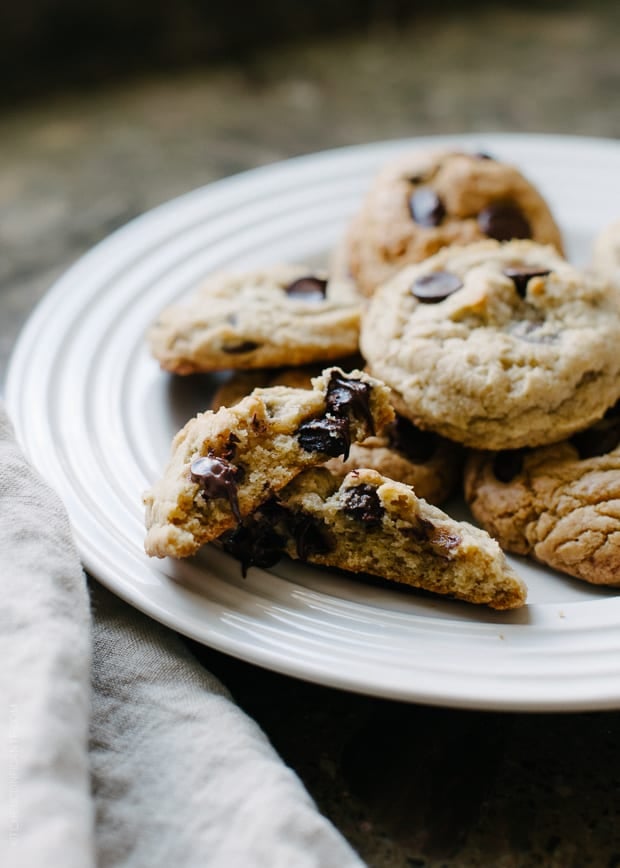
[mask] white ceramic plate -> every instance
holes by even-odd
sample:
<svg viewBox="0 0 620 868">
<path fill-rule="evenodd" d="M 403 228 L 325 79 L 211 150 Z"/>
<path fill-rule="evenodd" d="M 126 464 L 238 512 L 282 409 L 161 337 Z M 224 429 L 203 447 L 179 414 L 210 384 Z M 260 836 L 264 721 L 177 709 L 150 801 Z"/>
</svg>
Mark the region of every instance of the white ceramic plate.
<svg viewBox="0 0 620 868">
<path fill-rule="evenodd" d="M 377 168 L 397 152 L 413 145 L 442 144 L 490 153 L 518 164 L 547 196 L 564 231 L 570 258 L 585 263 L 593 236 L 620 213 L 620 143 L 590 139 L 544 136 L 479 135 L 381 143 L 317 154 L 249 172 L 199 189 L 139 218 L 97 246 L 56 283 L 33 314 L 19 340 L 10 365 L 6 391 L 9 408 L 25 451 L 66 502 L 86 568 L 117 594 L 156 619 L 208 645 L 269 668 L 325 684 L 395 698 L 471 708 L 555 710 L 620 707 L 620 596 L 513 558 L 530 587 L 529 606 L 509 615 L 364 582 L 286 562 L 271 571 L 252 569 L 244 580 L 237 562 L 209 547 L 190 562 L 148 560 L 143 551 L 142 492 L 164 467 L 173 433 L 203 405 L 208 378 L 176 379 L 163 374 L 144 348 L 144 331 L 163 306 L 191 291 L 207 273 L 225 266 L 239 268 L 278 261 L 317 261 L 334 244 Z"/>
</svg>

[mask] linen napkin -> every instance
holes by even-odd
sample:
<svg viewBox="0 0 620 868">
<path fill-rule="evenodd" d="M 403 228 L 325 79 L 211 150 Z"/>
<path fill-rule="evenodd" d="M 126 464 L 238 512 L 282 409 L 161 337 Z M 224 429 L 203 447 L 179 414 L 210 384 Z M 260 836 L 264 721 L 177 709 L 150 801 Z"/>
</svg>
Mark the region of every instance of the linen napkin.
<svg viewBox="0 0 620 868">
<path fill-rule="evenodd" d="M 0 406 L 0 848 L 0 865 L 30 868 L 41 865 L 89 868 L 93 863 L 93 812 L 89 789 L 88 752 L 90 641 L 87 591 L 66 515 L 60 502 L 24 460 L 15 443 L 4 409 Z"/>
<path fill-rule="evenodd" d="M 0 405 L 0 686 L 0 863 L 7 868 L 89 868 L 93 866 L 140 868 L 193 868 L 199 866 L 222 868 L 360 868 L 363 864 L 334 827 L 318 811 L 296 775 L 283 764 L 260 729 L 235 705 L 225 688 L 193 658 L 182 641 L 171 631 L 148 619 L 92 581 L 92 620 L 86 584 L 65 512 L 58 498 L 26 462 L 17 447 L 4 408 Z"/>
</svg>

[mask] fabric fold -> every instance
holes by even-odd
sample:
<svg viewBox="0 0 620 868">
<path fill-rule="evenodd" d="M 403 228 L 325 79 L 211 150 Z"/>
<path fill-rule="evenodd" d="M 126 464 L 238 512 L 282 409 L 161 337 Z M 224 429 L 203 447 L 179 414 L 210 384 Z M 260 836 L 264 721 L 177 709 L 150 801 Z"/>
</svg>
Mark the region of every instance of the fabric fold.
<svg viewBox="0 0 620 868">
<path fill-rule="evenodd" d="M 90 643 L 89 610 L 86 584 L 63 505 L 58 497 L 26 462 L 16 444 L 4 408 L 0 405 L 0 697 L 0 838 L 4 855 L 0 862 L 11 868 L 29 868 L 39 865 L 85 868 L 94 865 L 93 814 L 90 792 L 87 741 L 90 706 Z"/>
<path fill-rule="evenodd" d="M 195 659 L 176 635 L 134 611 L 100 586 L 93 586 L 94 616 L 94 704 L 91 737 L 91 751 L 97 819 L 98 864 L 104 868 L 120 865 L 129 867 L 206 866 L 220 868 L 359 868 L 363 864 L 338 832 L 318 811 L 295 773 L 284 765 L 261 730 L 235 705 L 225 688 Z"/>
<path fill-rule="evenodd" d="M 236 705 L 224 687 L 192 655 L 177 634 L 152 621 L 92 581 L 90 585 L 93 613 L 91 625 L 88 591 L 64 507 L 58 497 L 21 456 L 3 407 L 0 403 L 0 706 L 0 864 L 9 868 L 161 868 L 361 868 L 362 862 L 336 829 L 319 812 L 296 774 L 284 765 L 259 727 Z"/>
</svg>

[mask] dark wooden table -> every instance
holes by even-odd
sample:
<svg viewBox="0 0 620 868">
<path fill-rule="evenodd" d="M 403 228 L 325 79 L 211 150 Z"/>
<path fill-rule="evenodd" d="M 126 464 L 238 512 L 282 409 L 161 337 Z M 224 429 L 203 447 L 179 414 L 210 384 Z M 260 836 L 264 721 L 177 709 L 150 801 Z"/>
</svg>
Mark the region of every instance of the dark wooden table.
<svg viewBox="0 0 620 868">
<path fill-rule="evenodd" d="M 325 38 L 268 51 L 250 61 L 198 71 L 138 79 L 88 92 L 75 91 L 11 109 L 0 120 L 0 375 L 22 322 L 55 277 L 95 242 L 142 211 L 190 188 L 259 164 L 338 145 L 417 134 L 506 130 L 620 136 L 620 12 L 611 3 L 565 7 L 549 3 L 544 7 L 506 10 L 490 7 L 353 36 Z M 318 803 L 369 864 L 381 868 L 423 866 L 521 868 L 529 866 L 620 866 L 620 715 L 614 712 L 554 715 L 478 713 L 403 704 L 336 691 L 267 672 L 195 645 L 196 652 L 264 728 L 285 761 L 295 768 Z"/>
</svg>

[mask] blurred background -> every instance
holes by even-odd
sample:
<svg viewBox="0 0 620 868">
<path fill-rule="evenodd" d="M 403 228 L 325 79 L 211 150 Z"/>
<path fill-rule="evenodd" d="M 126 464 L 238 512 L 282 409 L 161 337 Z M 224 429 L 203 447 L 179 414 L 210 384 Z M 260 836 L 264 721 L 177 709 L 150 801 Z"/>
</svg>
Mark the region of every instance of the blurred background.
<svg viewBox="0 0 620 868">
<path fill-rule="evenodd" d="M 61 270 L 94 242 L 135 215 L 164 200 L 213 179 L 289 156 L 345 144 L 428 133 L 479 131 L 546 131 L 607 136 L 620 135 L 620 4 L 607 0 L 530 3 L 444 2 L 435 5 L 395 0 L 324 0 L 217 3 L 201 0 L 22 0 L 18 3 L 0 3 L 0 288 L 4 299 L 0 338 L 0 360 L 4 361 L 26 311 Z"/>
<path fill-rule="evenodd" d="M 211 179 L 291 155 L 344 144 L 425 133 L 487 130 L 546 131 L 613 136 L 620 134 L 619 88 L 620 4 L 605 0 L 536 3 L 444 2 L 435 6 L 401 0 L 325 0 L 218 3 L 195 0 L 24 0 L 0 3 L 0 250 L 1 291 L 38 294 L 55 272 L 99 237 L 154 204 Z M 3 329 L 0 352 L 6 353 L 9 338 Z"/>
<path fill-rule="evenodd" d="M 327 57 L 315 68 L 304 61 L 311 40 L 320 39 L 311 52 L 321 54 L 325 39 L 344 39 L 343 47 L 351 47 L 346 38 L 368 40 L 370 52 L 365 59 L 356 50 L 350 66 L 376 74 L 378 43 L 385 40 L 404 79 L 425 68 L 433 73 L 437 84 L 443 70 L 458 65 L 465 71 L 492 69 L 501 57 L 500 68 L 530 69 L 533 76 L 548 69 L 563 78 L 571 68 L 574 74 L 584 60 L 592 60 L 592 77 L 605 86 L 614 75 L 613 60 L 604 50 L 613 43 L 618 19 L 617 4 L 605 0 L 489 3 L 479 1 L 445 0 L 440 4 L 425 4 L 400 0 L 317 0 L 294 2 L 267 0 L 259 4 L 243 0 L 231 4 L 194 0 L 57 0 L 24 0 L 20 3 L 3 2 L 0 12 L 0 70 L 4 76 L 3 99 L 38 95 L 55 89 L 102 85 L 150 72 L 167 73 L 231 62 L 255 76 L 267 57 L 282 46 L 300 46 L 299 65 L 290 54 L 287 59 L 290 70 L 313 77 L 320 71 L 323 82 L 336 70 Z M 602 51 L 587 57 L 596 44 Z"/>
<path fill-rule="evenodd" d="M 93 244 L 144 210 L 211 180 L 288 157 L 331 147 L 404 136 L 482 131 L 543 132 L 620 137 L 620 5 L 617 1 L 412 3 L 405 0 L 269 0 L 228 3 L 187 0 L 2 0 L 0 16 L 0 382 L 17 333 L 35 303 L 58 275 Z M 260 671 L 207 650 L 195 649 L 264 728 L 285 760 L 299 772 L 323 811 L 335 821 L 371 866 L 439 866 L 620 865 L 618 715 L 505 716 L 405 707 L 367 697 L 355 697 Z"/>
</svg>

